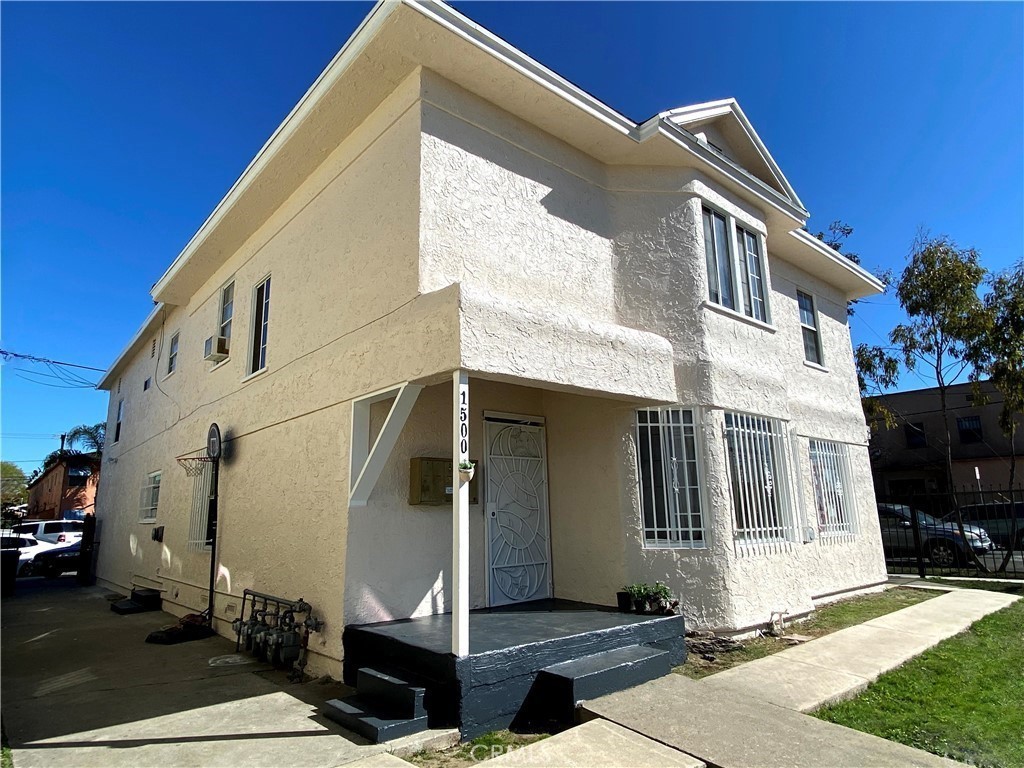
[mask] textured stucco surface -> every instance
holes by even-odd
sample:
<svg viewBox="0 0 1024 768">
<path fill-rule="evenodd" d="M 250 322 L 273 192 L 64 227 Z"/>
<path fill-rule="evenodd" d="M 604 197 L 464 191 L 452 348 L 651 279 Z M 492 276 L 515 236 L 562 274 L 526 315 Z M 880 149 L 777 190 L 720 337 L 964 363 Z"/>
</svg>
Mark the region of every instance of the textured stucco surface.
<svg viewBox="0 0 1024 768">
<path fill-rule="evenodd" d="M 107 584 L 160 586 L 169 610 L 186 613 L 204 608 L 209 555 L 185 547 L 193 486 L 173 457 L 202 449 L 209 422 L 218 421 L 227 439 L 221 486 L 221 561 L 217 605 L 218 628 L 226 633 L 246 587 L 309 600 L 328 624 L 314 640 L 311 672 L 338 674 L 343 625 L 440 612 L 450 606 L 451 508 L 407 505 L 409 458 L 451 453 L 451 371 L 461 366 L 470 372 L 471 458 L 484 459 L 483 412 L 491 410 L 546 418 L 553 584 L 556 596 L 608 604 L 626 582 L 664 580 L 682 599 L 689 619 L 707 627 L 738 629 L 765 623 L 774 609 L 802 613 L 819 597 L 876 583 L 884 574 L 843 296 L 772 253 L 772 219 L 692 168 L 608 167 L 428 72 L 417 71 L 373 112 L 183 306 L 168 306 L 156 337 L 156 356 L 143 344 L 112 385 L 108 425 L 110 435 L 119 398 L 126 400 L 122 438 L 106 450 L 97 512 L 102 522 L 100 576 Z M 745 553 L 734 546 L 721 428 L 723 409 L 747 410 L 787 420 L 795 437 L 794 483 L 802 484 L 800 519 L 813 520 L 806 451 L 807 436 L 850 442 L 858 492 L 860 534 L 845 541 L 788 544 L 774 552 Z M 635 460 L 635 407 L 674 401 L 698 410 L 708 548 L 688 551 L 643 548 Z M 754 323 L 707 305 L 700 210 L 703 199 L 766 237 L 771 325 Z M 347 509 L 351 400 L 404 381 L 426 384 L 365 508 Z M 267 371 L 245 376 L 253 285 L 273 275 Z M 201 360 L 203 340 L 216 330 L 219 290 L 232 279 L 236 287 L 232 358 L 215 368 Z M 796 287 L 816 294 L 827 371 L 804 366 L 795 298 Z M 471 511 L 471 605 L 486 605 L 486 552 L 482 506 Z M 166 526 L 163 544 L 150 540 L 151 525 L 137 523 L 140 489 L 149 471 L 163 472 L 158 525 Z M 166 339 L 180 330 L 179 370 L 166 377 Z M 380 402 L 371 413 L 374 431 L 383 423 L 389 404 Z"/>
</svg>

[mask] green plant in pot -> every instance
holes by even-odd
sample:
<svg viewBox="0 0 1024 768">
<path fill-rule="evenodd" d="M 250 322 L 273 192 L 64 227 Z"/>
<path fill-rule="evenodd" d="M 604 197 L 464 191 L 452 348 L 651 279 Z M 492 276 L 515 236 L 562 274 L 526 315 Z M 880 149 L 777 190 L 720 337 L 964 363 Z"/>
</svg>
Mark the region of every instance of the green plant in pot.
<svg viewBox="0 0 1024 768">
<path fill-rule="evenodd" d="M 650 590 L 648 598 L 653 612 L 658 613 L 665 613 L 672 602 L 673 596 L 669 588 L 663 583 L 658 580 Z"/>
<path fill-rule="evenodd" d="M 651 593 L 651 587 L 645 583 L 634 583 L 624 588 L 629 595 L 636 613 L 641 614 L 647 612 Z"/>
</svg>

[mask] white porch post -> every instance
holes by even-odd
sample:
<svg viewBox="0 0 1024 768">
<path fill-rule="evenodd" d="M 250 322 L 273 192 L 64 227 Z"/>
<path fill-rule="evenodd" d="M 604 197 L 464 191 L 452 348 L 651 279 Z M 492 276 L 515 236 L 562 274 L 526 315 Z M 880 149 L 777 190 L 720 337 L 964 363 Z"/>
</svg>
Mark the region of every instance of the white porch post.
<svg viewBox="0 0 1024 768">
<path fill-rule="evenodd" d="M 469 460 L 469 396 L 468 375 L 459 368 L 453 374 L 453 521 L 452 574 L 453 595 L 452 600 L 452 653 L 459 658 L 469 654 L 469 484 L 460 480 L 459 463 Z"/>
</svg>

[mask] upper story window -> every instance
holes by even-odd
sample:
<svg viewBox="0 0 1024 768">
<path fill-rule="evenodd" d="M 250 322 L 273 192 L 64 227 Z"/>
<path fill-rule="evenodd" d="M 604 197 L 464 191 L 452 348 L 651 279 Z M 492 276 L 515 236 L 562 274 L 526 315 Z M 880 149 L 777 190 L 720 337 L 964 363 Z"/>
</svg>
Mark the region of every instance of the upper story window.
<svg viewBox="0 0 1024 768">
<path fill-rule="evenodd" d="M 117 407 L 113 442 L 117 443 L 120 439 L 124 409 L 124 399 L 119 399 Z"/>
<path fill-rule="evenodd" d="M 703 228 L 710 301 L 764 323 L 769 322 L 763 246 L 761 236 L 738 224 L 734 218 L 703 206 L 702 211 Z"/>
<path fill-rule="evenodd" d="M 758 235 L 737 226 L 737 236 L 741 258 L 741 293 L 744 304 L 744 314 L 764 322 L 768 321 L 763 272 L 763 266 Z"/>
<path fill-rule="evenodd" d="M 814 300 L 811 295 L 798 290 L 797 297 L 805 357 L 806 361 L 818 365 L 822 365 L 823 361 L 817 317 Z"/>
<path fill-rule="evenodd" d="M 923 422 L 915 423 L 904 423 L 904 431 L 907 449 L 913 449 L 926 447 L 926 439 Z"/>
<path fill-rule="evenodd" d="M 233 281 L 222 289 L 221 294 L 219 336 L 226 338 L 231 338 L 231 332 L 233 313 L 234 283 Z"/>
<path fill-rule="evenodd" d="M 250 375 L 266 368 L 266 358 L 271 287 L 271 279 L 269 276 L 257 285 L 254 292 L 251 349 L 251 357 L 249 369 Z"/>
<path fill-rule="evenodd" d="M 795 538 L 786 448 L 785 425 L 780 420 L 752 414 L 725 412 L 725 432 L 728 451 L 732 504 L 734 511 L 736 540 L 745 543 L 757 543 L 787 541 Z"/>
<path fill-rule="evenodd" d="M 696 450 L 694 411 L 677 408 L 640 409 L 637 413 L 637 457 L 645 544 L 650 547 L 701 548 L 705 546 L 705 528 L 701 505 Z"/>
<path fill-rule="evenodd" d="M 957 417 L 957 426 L 960 444 L 966 444 L 977 443 L 983 441 L 983 433 L 981 420 L 980 416 Z"/>
<path fill-rule="evenodd" d="M 736 309 L 733 288 L 733 279 L 732 260 L 728 240 L 728 227 L 725 217 L 704 207 L 702 214 L 709 285 L 709 299 L 730 309 Z"/>
<path fill-rule="evenodd" d="M 180 333 L 176 332 L 171 336 L 168 354 L 167 373 L 168 375 L 172 373 L 176 370 L 176 366 L 178 355 Z"/>
</svg>

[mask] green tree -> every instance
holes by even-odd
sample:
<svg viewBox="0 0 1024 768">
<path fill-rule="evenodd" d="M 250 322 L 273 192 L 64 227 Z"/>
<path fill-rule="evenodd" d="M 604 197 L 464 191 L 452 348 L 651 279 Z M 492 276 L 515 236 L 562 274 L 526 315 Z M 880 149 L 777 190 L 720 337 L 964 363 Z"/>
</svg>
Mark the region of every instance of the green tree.
<svg viewBox="0 0 1024 768">
<path fill-rule="evenodd" d="M 0 466 L 0 486 L 2 490 L 0 504 L 3 508 L 24 504 L 28 497 L 26 474 L 17 465 L 9 461 L 1 461 Z"/>
<path fill-rule="evenodd" d="M 105 440 L 106 423 L 102 422 L 92 425 L 79 425 L 68 431 L 66 436 L 68 448 L 75 448 L 78 444 L 86 452 L 102 452 Z"/>
<path fill-rule="evenodd" d="M 898 380 L 899 361 L 884 348 L 861 343 L 854 349 L 854 356 L 858 382 L 865 419 L 874 431 L 876 422 L 881 421 L 889 430 L 897 425 L 895 415 L 877 398 L 886 390 L 895 386 Z"/>
<path fill-rule="evenodd" d="M 899 352 L 908 370 L 924 369 L 935 380 L 938 391 L 943 425 L 947 487 L 951 506 L 955 511 L 960 536 L 965 540 L 963 522 L 952 481 L 952 463 L 948 405 L 948 389 L 969 368 L 968 349 L 985 324 L 985 312 L 978 292 L 986 274 L 977 251 L 971 248 L 960 248 L 947 236 L 931 237 L 922 232 L 915 242 L 910 259 L 897 284 L 896 293 L 908 320 L 890 331 L 890 339 Z M 967 552 L 978 568 L 987 572 L 987 568 L 968 547 Z"/>
<path fill-rule="evenodd" d="M 967 359 L 973 366 L 972 381 L 977 382 L 988 379 L 1003 398 L 999 419 L 1000 427 L 1009 440 L 1011 448 L 1009 482 L 1011 489 L 1015 481 L 1016 459 L 1014 440 L 1018 430 L 1024 423 L 1024 259 L 1012 269 L 991 279 L 989 292 L 984 296 L 982 318 L 977 334 L 967 349 Z"/>
</svg>

